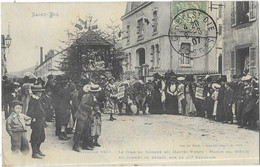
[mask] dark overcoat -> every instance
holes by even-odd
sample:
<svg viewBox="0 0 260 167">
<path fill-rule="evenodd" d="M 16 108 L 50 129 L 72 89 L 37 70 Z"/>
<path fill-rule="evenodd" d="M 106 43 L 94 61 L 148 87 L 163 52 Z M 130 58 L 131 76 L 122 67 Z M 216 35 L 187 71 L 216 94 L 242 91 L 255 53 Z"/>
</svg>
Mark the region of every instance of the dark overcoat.
<svg viewBox="0 0 260 167">
<path fill-rule="evenodd" d="M 67 88 L 60 84 L 56 84 L 58 85 L 55 85 L 53 96 L 54 108 L 55 108 L 56 120 L 60 127 L 61 126 L 67 126 L 68 122 L 69 124 L 70 114 L 70 110 L 71 108 L 70 103 L 71 95 Z"/>
<path fill-rule="evenodd" d="M 29 141 L 33 144 L 40 144 L 40 143 L 44 142 L 45 138 L 44 123 L 45 116 L 46 114 L 44 110 L 42 105 L 43 103 L 41 98 L 38 98 L 34 96 L 31 97 L 28 107 L 27 115 L 32 118 L 31 123 L 32 134 L 31 135 L 31 141 Z"/>
</svg>

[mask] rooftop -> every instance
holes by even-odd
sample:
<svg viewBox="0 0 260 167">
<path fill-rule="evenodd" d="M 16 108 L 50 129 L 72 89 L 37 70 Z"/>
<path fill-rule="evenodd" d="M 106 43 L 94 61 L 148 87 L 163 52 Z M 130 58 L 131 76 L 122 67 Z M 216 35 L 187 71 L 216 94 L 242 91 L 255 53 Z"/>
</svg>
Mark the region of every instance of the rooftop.
<svg viewBox="0 0 260 167">
<path fill-rule="evenodd" d="M 112 44 L 103 38 L 98 34 L 92 30 L 90 29 L 86 32 L 71 45 L 76 45 L 93 46 L 111 46 Z"/>
</svg>

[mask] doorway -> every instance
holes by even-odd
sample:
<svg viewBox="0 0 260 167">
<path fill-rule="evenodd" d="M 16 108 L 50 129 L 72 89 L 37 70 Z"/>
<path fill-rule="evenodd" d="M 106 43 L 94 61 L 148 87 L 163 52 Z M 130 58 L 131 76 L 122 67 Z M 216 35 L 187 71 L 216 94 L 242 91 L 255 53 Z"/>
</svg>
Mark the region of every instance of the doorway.
<svg viewBox="0 0 260 167">
<path fill-rule="evenodd" d="M 222 54 L 220 52 L 218 59 L 218 73 L 222 75 Z"/>
<path fill-rule="evenodd" d="M 238 49 L 236 52 L 236 75 L 242 75 L 244 70 L 249 69 L 249 49 L 248 47 L 246 48 Z"/>
<path fill-rule="evenodd" d="M 141 48 L 136 51 L 137 57 L 139 64 L 139 66 L 143 66 L 141 65 L 145 64 L 145 49 L 143 48 Z"/>
</svg>

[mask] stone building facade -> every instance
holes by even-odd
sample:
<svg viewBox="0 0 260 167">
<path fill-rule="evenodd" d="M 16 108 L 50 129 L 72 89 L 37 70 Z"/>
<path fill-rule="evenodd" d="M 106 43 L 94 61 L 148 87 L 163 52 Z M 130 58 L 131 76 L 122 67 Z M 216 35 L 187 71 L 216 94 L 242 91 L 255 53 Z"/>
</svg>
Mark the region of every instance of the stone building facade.
<svg viewBox="0 0 260 167">
<path fill-rule="evenodd" d="M 149 75 L 155 72 L 163 73 L 171 69 L 178 73 L 218 73 L 219 69 L 218 56 L 221 55 L 217 48 L 221 44 L 216 44 L 212 50 L 207 55 L 197 59 L 189 59 L 182 56 L 175 51 L 170 44 L 169 35 L 168 35 L 172 20 L 176 14 L 174 11 L 176 7 L 184 4 L 187 2 L 176 1 L 171 2 L 129 2 L 127 3 L 125 15 L 121 16 L 123 33 L 124 36 L 122 45 L 124 51 L 128 57 L 127 63 L 125 63 L 124 72 L 125 78 L 131 78 L 131 76 L 137 76 L 141 67 L 147 67 L 142 69 L 141 73 L 149 73 Z M 209 2 L 197 2 L 204 5 L 203 10 L 209 14 L 213 19 L 216 22 L 218 15 L 218 10 L 209 10 Z M 180 46 L 183 44 L 188 47 L 193 48 L 191 39 L 186 39 L 182 36 L 179 42 Z M 200 45 L 204 45 L 207 39 L 201 38 L 201 42 Z"/>
<path fill-rule="evenodd" d="M 223 42 L 223 73 L 227 76 L 230 81 L 233 75 L 241 75 L 248 70 L 251 75 L 259 75 L 258 71 L 259 69 L 259 30 L 258 5 L 257 1 L 233 1 L 228 2 L 224 2 L 225 6 L 223 24 L 224 30 L 223 37 L 224 35 Z"/>
</svg>

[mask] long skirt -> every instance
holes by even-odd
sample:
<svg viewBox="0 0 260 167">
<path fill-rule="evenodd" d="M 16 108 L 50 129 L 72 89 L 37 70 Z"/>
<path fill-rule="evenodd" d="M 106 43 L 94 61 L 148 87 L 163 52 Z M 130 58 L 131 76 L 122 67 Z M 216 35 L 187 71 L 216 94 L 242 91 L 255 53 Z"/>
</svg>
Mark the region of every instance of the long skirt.
<svg viewBox="0 0 260 167">
<path fill-rule="evenodd" d="M 81 141 L 81 140 L 83 141 L 82 146 L 90 146 L 91 144 L 91 120 L 92 119 L 88 118 L 85 120 L 77 119 L 77 123 L 76 128 L 74 135 L 74 139 L 73 139 L 75 143 L 77 143 Z"/>
<path fill-rule="evenodd" d="M 214 102 L 213 115 L 214 116 L 216 116 L 217 111 L 218 101 L 216 99 Z"/>
<path fill-rule="evenodd" d="M 117 110 L 117 103 L 116 105 L 117 101 L 115 99 L 111 98 L 107 98 L 106 100 L 105 109 L 106 111 L 104 112 L 111 114 L 115 114 Z"/>
<path fill-rule="evenodd" d="M 23 95 L 22 98 L 23 105 L 22 112 L 24 114 L 26 114 L 28 109 L 29 102 L 31 98 L 31 96 L 29 95 Z"/>
<path fill-rule="evenodd" d="M 191 96 L 188 92 L 186 95 L 186 102 L 187 100 L 186 109 L 186 114 L 189 115 L 196 115 L 196 109 Z"/>
<path fill-rule="evenodd" d="M 172 114 L 177 115 L 178 113 L 178 100 L 177 96 L 173 96 L 167 93 L 166 96 L 165 104 L 166 106 L 166 113 L 168 114 Z"/>
<path fill-rule="evenodd" d="M 152 97 L 151 102 L 149 106 L 149 113 L 154 114 L 162 114 L 163 110 L 162 112 L 162 108 L 161 95 L 159 90 L 155 89 L 153 93 L 152 92 Z"/>
<path fill-rule="evenodd" d="M 221 102 L 219 101 L 217 106 L 217 110 L 216 115 L 217 121 L 221 121 L 219 122 L 224 121 L 225 117 L 224 108 L 223 101 Z"/>
<path fill-rule="evenodd" d="M 183 107 L 182 103 L 183 97 L 178 96 L 178 113 L 183 115 L 187 115 L 183 112 Z"/>
</svg>

